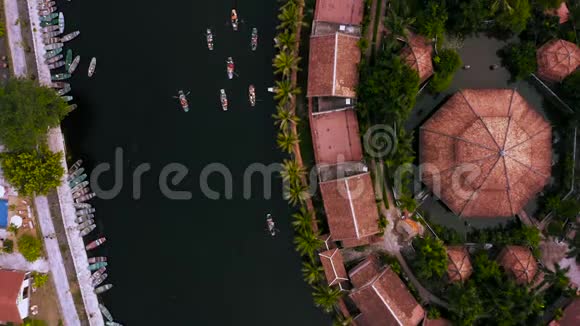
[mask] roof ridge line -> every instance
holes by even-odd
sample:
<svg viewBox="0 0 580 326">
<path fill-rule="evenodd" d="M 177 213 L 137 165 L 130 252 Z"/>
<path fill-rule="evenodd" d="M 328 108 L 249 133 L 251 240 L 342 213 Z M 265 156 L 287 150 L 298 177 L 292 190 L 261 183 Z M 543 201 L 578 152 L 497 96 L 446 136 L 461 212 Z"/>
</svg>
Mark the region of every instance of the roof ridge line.
<svg viewBox="0 0 580 326">
<path fill-rule="evenodd" d="M 460 93 L 470 109 L 473 113 L 483 124 L 485 128 L 489 135 L 497 146 L 498 150 L 501 149 L 501 148 L 497 142 L 497 141 L 489 129 L 486 123 L 485 123 L 480 115 L 476 113 L 471 104 L 466 98 L 464 94 L 463 95 L 463 90 L 459 90 L 459 94 Z"/>
<path fill-rule="evenodd" d="M 469 203 L 472 199 L 475 193 L 478 192 L 485 183 L 491 174 L 491 173 L 499 161 L 500 157 L 498 155 L 498 158 L 494 165 L 489 171 L 489 172 L 481 184 L 473 192 L 470 197 L 463 206 L 458 215 L 460 215 L 461 216 L 465 208 Z"/>
<path fill-rule="evenodd" d="M 540 176 L 545 177 L 549 177 L 548 175 L 544 175 L 543 173 L 538 172 L 535 168 L 524 163 L 508 155 L 509 158 L 514 161 L 522 165 L 527 168 L 534 173 Z"/>
<path fill-rule="evenodd" d="M 514 87 L 510 101 L 510 103 L 508 109 L 508 124 L 505 132 L 503 144 L 500 149 L 505 151 L 505 146 L 507 142 L 507 139 L 510 127 L 511 127 L 512 115 L 512 111 L 513 101 L 515 96 L 516 90 Z"/>
<path fill-rule="evenodd" d="M 458 163 L 444 170 L 439 172 L 439 174 L 445 173 L 446 172 L 450 170 L 458 167 L 463 164 L 474 163 L 480 161 L 486 160 L 495 155 L 497 155 L 497 153 L 492 153 L 494 154 L 491 154 L 482 158 L 481 158 L 474 160 Z"/>
<path fill-rule="evenodd" d="M 511 194 L 510 179 L 509 177 L 506 161 L 504 156 L 503 158 L 504 172 L 506 180 L 506 186 L 507 196 L 508 202 L 510 206 L 510 210 L 514 216 L 515 215 L 514 210 L 511 199 Z"/>
<path fill-rule="evenodd" d="M 552 127 L 548 124 L 549 125 L 544 128 L 543 128 L 537 132 L 528 137 L 527 139 L 510 147 L 511 148 L 504 149 L 505 152 L 509 151 L 527 142 L 535 137 L 536 137 L 546 130 Z"/>
</svg>

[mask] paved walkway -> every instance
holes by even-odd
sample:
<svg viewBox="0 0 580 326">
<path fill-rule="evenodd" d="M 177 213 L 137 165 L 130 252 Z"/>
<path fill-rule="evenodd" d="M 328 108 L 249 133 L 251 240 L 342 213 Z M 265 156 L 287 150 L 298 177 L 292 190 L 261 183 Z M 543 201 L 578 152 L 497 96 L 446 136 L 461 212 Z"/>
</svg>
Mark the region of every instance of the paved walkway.
<svg viewBox="0 0 580 326">
<path fill-rule="evenodd" d="M 9 269 L 27 271 L 34 271 L 42 273 L 46 273 L 49 271 L 49 267 L 48 262 L 44 259 L 40 259 L 33 262 L 29 262 L 19 253 L 14 253 L 10 254 L 4 253 L 0 255 L 0 269 Z"/>
<path fill-rule="evenodd" d="M 4 0 L 5 15 L 6 21 L 6 35 L 8 39 L 9 48 L 11 53 L 12 65 L 13 72 L 15 76 L 28 76 L 28 71 L 26 63 L 25 54 L 23 47 L 23 41 L 20 22 L 17 0 Z"/>
</svg>

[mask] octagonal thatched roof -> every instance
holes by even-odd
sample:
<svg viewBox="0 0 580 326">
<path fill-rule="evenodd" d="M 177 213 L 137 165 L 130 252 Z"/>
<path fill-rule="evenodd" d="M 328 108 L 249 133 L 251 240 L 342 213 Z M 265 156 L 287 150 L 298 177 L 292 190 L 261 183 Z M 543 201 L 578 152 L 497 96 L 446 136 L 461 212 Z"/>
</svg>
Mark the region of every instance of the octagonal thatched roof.
<svg viewBox="0 0 580 326">
<path fill-rule="evenodd" d="M 576 70 L 580 64 L 580 48 L 573 43 L 558 39 L 549 42 L 540 47 L 537 52 L 538 73 L 543 79 L 560 82 L 561 81 Z"/>
</svg>

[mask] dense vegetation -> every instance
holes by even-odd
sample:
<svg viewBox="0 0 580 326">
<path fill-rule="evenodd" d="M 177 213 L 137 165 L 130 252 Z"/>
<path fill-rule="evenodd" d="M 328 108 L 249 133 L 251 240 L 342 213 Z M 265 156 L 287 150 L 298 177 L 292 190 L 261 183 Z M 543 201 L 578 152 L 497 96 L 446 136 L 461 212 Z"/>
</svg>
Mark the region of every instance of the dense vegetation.
<svg viewBox="0 0 580 326">
<path fill-rule="evenodd" d="M 41 241 L 35 237 L 27 234 L 25 234 L 18 237 L 17 241 L 18 251 L 23 255 L 26 260 L 30 262 L 34 262 L 42 256 L 42 249 L 43 249 Z"/>
<path fill-rule="evenodd" d="M 527 78 L 530 74 L 534 73 L 537 69 L 536 49 L 534 44 L 530 42 L 524 42 L 522 43 L 512 43 L 505 47 L 501 52 L 503 62 L 510 71 L 514 79 L 518 80 Z"/>
<path fill-rule="evenodd" d="M 24 196 L 45 195 L 52 189 L 58 186 L 65 171 L 61 165 L 62 153 L 54 153 L 48 150 L 42 150 L 38 152 L 6 153 L 0 155 L 2 169 L 6 179 L 12 186 L 16 188 L 19 194 Z"/>
<path fill-rule="evenodd" d="M 449 49 L 444 49 L 439 52 L 439 55 L 435 56 L 433 60 L 434 62 L 434 74 L 432 79 L 429 85 L 430 90 L 435 93 L 441 92 L 447 89 L 450 85 L 453 79 L 455 72 L 461 67 L 462 63 L 461 59 L 459 55 L 455 50 Z"/>
</svg>

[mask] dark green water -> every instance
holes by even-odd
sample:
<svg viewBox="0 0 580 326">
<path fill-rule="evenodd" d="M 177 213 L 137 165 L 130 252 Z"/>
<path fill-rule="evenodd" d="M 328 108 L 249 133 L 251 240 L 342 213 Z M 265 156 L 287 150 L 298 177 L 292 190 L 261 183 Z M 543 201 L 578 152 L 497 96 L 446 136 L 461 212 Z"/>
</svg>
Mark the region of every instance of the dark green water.
<svg viewBox="0 0 580 326">
<path fill-rule="evenodd" d="M 299 258 L 293 249 L 288 207 L 281 197 L 280 180 L 275 177 L 272 200 L 263 199 L 260 177 L 255 179 L 252 199 L 243 199 L 242 176 L 247 166 L 255 162 L 267 164 L 280 161 L 282 157 L 275 145 L 276 130 L 272 124 L 273 100 L 265 91 L 273 82 L 271 63 L 277 1 L 273 0 L 222 1 L 193 1 L 177 0 L 161 2 L 123 1 L 79 1 L 67 2 L 60 0 L 67 22 L 67 31 L 81 29 L 81 36 L 68 45 L 82 57 L 80 67 L 72 81 L 73 93 L 79 108 L 66 119 L 63 125 L 72 159 L 83 158 L 88 168 L 102 162 L 114 163 L 116 147 L 124 150 L 124 186 L 121 193 L 112 200 L 93 200 L 97 211 L 98 235 L 105 235 L 109 240 L 101 251 L 110 257 L 109 280 L 116 286 L 102 297 L 115 318 L 127 325 L 324 325 L 330 322 L 313 306 L 309 287 L 302 281 Z M 198 176 L 203 167 L 214 162 L 222 163 L 232 171 L 234 182 L 233 199 L 210 200 L 201 195 Z M 159 173 L 165 165 L 174 161 L 189 167 L 189 175 L 174 189 L 192 191 L 192 200 L 178 201 L 165 199 L 158 187 Z M 140 163 L 150 163 L 152 168 L 143 178 L 140 200 L 132 200 L 131 174 Z M 264 233 L 264 215 L 267 211 L 276 215 L 281 234 L 273 239 Z M 190 90 L 191 112 L 183 113 L 174 97 L 178 89 Z M 236 6 L 243 23 L 236 34 L 226 24 L 231 6 Z M 226 79 L 225 64 L 226 56 L 233 56 L 239 76 L 232 81 Z M 203 34 L 209 25 L 216 34 L 215 52 L 208 52 Z M 253 26 L 260 30 L 260 46 L 254 54 L 249 49 L 250 31 Z M 225 88 L 230 98 L 231 110 L 223 113 L 219 106 L 219 88 Z M 251 83 L 257 86 L 258 105 L 251 110 L 247 101 L 247 87 Z M 93 55 L 98 61 L 95 78 L 89 80 L 86 76 L 87 63 Z M 99 179 L 103 188 L 112 187 L 114 176 L 110 172 Z M 217 175 L 210 179 L 210 185 L 219 190 L 224 184 Z"/>
</svg>

